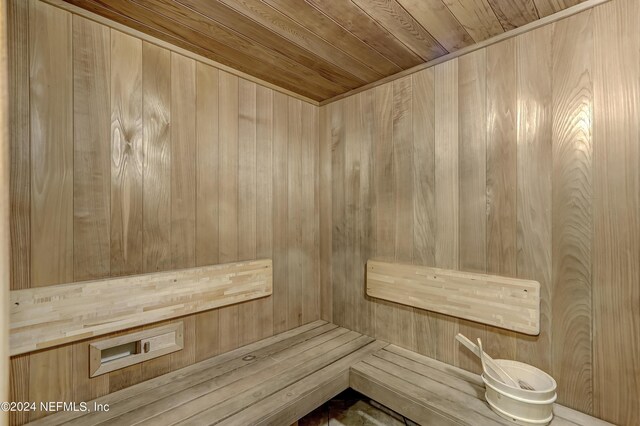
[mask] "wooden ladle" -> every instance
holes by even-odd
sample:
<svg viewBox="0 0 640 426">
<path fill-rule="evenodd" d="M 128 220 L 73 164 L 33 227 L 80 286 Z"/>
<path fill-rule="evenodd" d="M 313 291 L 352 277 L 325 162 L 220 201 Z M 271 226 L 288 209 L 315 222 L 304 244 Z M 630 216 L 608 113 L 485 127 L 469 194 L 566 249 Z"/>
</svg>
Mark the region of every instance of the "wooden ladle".
<svg viewBox="0 0 640 426">
<path fill-rule="evenodd" d="M 483 371 L 487 372 L 490 368 L 494 373 L 494 375 L 500 379 L 504 383 L 510 386 L 527 390 L 536 390 L 530 385 L 522 380 L 516 380 L 512 377 L 497 363 L 485 352 L 482 349 L 481 339 L 478 339 L 478 345 L 476 345 L 465 336 L 459 333 L 458 332 L 456 339 L 468 349 L 480 358 L 483 367 Z"/>
</svg>

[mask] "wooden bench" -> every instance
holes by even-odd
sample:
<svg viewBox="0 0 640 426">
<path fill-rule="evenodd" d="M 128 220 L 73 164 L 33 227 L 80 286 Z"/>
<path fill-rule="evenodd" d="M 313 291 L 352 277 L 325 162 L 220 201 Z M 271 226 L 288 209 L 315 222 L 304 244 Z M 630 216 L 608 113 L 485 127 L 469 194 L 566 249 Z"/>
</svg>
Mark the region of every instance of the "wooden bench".
<svg viewBox="0 0 640 426">
<path fill-rule="evenodd" d="M 386 406 L 419 424 L 438 425 L 515 425 L 492 412 L 484 400 L 484 387 L 481 378 L 477 375 L 394 345 L 388 345 L 353 366 L 351 370 L 350 384 L 353 389 Z M 610 424 L 574 410 L 555 404 L 552 426 L 598 426 Z"/>
<path fill-rule="evenodd" d="M 124 425 L 141 424 L 158 425 L 181 424 L 208 424 L 239 425 L 262 424 L 285 425 L 290 424 L 349 387 L 349 367 L 387 344 L 320 320 L 159 377 L 99 398 L 94 402 L 110 405 L 109 411 L 88 413 L 64 412 L 46 417 L 32 423 L 42 425 Z"/>
<path fill-rule="evenodd" d="M 137 424 L 160 425 L 289 425 L 341 392 L 350 387 L 421 424 L 444 425 L 512 425 L 494 414 L 483 400 L 484 390 L 478 376 L 398 347 L 323 321 L 317 321 L 97 399 L 94 403 L 110 405 L 109 411 L 87 413 L 65 412 L 46 417 L 33 423 L 40 425 L 130 425 Z M 553 425 L 603 425 L 607 423 L 557 405 Z"/>
</svg>

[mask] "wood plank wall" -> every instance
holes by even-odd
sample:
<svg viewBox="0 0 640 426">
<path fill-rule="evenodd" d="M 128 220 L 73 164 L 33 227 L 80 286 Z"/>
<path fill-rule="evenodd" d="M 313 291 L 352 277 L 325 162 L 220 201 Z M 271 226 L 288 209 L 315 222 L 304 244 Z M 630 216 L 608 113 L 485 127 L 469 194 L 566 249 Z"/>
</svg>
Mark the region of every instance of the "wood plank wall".
<svg viewBox="0 0 640 426">
<path fill-rule="evenodd" d="M 333 284 L 333 322 L 471 370 L 479 371 L 478 361 L 453 341 L 458 330 L 471 338 L 481 337 L 493 356 L 513 358 L 534 364 L 557 377 L 560 403 L 618 424 L 640 425 L 640 335 L 640 102 L 640 4 L 635 0 L 615 0 L 574 16 L 322 107 L 320 153 L 323 186 L 331 184 L 331 193 L 322 192 L 321 216 L 322 240 L 323 272 Z M 542 285 L 541 335 L 530 337 L 366 297 L 364 291 L 365 262 L 371 257 L 441 267 L 534 279 Z"/>
<path fill-rule="evenodd" d="M 10 215 L 9 198 L 10 186 L 10 155 L 8 126 L 9 122 L 9 105 L 8 68 L 8 49 L 6 25 L 8 20 L 6 3 L 0 4 L 0 28 L 4 28 L 0 33 L 0 85 L 0 198 L 0 302 L 2 309 L 0 320 L 0 401 L 9 401 L 9 368 L 10 364 L 9 353 L 9 308 L 8 310 L 10 283 Z M 9 412 L 1 412 L 0 417 L 0 426 L 6 426 L 9 422 Z"/>
<path fill-rule="evenodd" d="M 185 350 L 92 379 L 88 375 L 88 341 L 12 358 L 11 395 L 14 401 L 85 401 L 320 318 L 319 183 L 319 109 L 304 102 L 36 0 L 8 0 L 11 104 L 11 285 L 14 289 L 258 258 L 274 259 L 274 296 L 265 299 L 185 317 Z M 18 424 L 43 416 L 39 413 L 12 413 L 11 423 Z"/>
</svg>

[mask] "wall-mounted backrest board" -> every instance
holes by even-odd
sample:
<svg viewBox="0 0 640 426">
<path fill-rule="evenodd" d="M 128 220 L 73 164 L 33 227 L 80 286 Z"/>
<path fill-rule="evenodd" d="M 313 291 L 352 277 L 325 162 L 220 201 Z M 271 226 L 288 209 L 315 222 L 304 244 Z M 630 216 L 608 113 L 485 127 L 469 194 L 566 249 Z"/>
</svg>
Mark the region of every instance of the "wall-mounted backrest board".
<svg viewBox="0 0 640 426">
<path fill-rule="evenodd" d="M 532 335 L 539 335 L 540 299 L 540 284 L 536 281 L 432 268 L 428 267 L 369 260 L 367 264 L 366 287 L 369 296 L 448 315 Z"/>
<path fill-rule="evenodd" d="M 10 344 L 12 356 L 109 333 L 271 295 L 273 284 L 271 259 L 264 259 L 156 273 L 12 291 L 10 299 Z"/>
</svg>

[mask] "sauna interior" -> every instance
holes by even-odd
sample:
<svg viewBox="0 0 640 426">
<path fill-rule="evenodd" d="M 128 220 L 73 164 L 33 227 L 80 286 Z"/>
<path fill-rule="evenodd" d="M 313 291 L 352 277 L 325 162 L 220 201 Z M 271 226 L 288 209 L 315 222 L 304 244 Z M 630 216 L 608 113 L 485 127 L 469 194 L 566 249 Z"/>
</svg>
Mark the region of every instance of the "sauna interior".
<svg viewBox="0 0 640 426">
<path fill-rule="evenodd" d="M 640 425 L 640 0 L 1 0 L 0 226 L 1 340 L 0 425 L 310 425 L 309 414 L 349 388 L 413 425 Z M 323 425 L 377 424 L 342 421 Z"/>
</svg>

